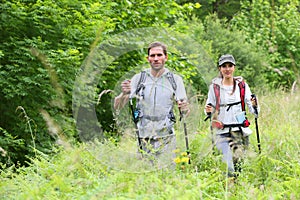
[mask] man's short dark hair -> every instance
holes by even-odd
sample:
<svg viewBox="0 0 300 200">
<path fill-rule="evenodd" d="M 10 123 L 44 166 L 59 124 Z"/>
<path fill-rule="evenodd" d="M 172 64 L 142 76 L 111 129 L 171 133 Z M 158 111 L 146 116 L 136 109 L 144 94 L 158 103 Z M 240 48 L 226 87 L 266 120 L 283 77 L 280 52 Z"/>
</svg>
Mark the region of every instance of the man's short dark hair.
<svg viewBox="0 0 300 200">
<path fill-rule="evenodd" d="M 148 48 L 148 54 L 149 56 L 150 49 L 154 48 L 155 47 L 162 47 L 163 51 L 164 54 L 167 55 L 167 47 L 164 43 L 156 41 L 156 42 L 151 43 Z"/>
</svg>

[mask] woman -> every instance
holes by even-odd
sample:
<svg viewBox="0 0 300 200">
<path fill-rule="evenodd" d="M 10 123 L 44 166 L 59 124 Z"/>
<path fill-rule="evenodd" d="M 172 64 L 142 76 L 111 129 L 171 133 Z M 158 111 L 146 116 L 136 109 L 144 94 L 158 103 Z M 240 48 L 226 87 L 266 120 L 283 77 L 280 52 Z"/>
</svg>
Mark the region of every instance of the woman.
<svg viewBox="0 0 300 200">
<path fill-rule="evenodd" d="M 234 77 L 234 73 L 236 65 L 235 58 L 231 55 L 227 54 L 220 57 L 218 63 L 218 68 L 221 75 L 217 78 L 213 79 L 209 89 L 207 102 L 205 108 L 207 115 L 212 115 L 212 127 L 216 129 L 216 134 L 215 143 L 218 150 L 222 152 L 223 156 L 223 161 L 227 164 L 229 177 L 236 176 L 240 169 L 240 163 L 245 152 L 245 150 L 249 143 L 249 140 L 248 136 L 253 132 L 248 127 L 250 124 L 246 118 L 245 105 L 247 105 L 250 113 L 255 114 L 255 108 L 257 108 L 257 103 L 256 99 L 251 97 L 251 92 L 248 84 L 243 81 L 242 77 Z"/>
</svg>

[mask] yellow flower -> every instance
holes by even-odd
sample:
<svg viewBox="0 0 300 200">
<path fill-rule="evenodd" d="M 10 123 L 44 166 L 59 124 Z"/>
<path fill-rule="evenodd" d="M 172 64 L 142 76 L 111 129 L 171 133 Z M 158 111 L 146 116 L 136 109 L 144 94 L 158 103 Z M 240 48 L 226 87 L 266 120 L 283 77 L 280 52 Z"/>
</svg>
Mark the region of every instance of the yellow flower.
<svg viewBox="0 0 300 200">
<path fill-rule="evenodd" d="M 185 157 L 181 159 L 181 163 L 182 162 L 188 163 L 189 159 L 188 157 Z"/>
<path fill-rule="evenodd" d="M 182 154 L 181 152 L 181 156 L 187 156 L 187 152 L 183 152 Z"/>
<path fill-rule="evenodd" d="M 178 157 L 177 156 L 174 160 L 174 162 L 178 164 L 179 163 L 181 162 L 181 159 Z"/>
<path fill-rule="evenodd" d="M 178 149 L 173 150 L 174 153 L 179 153 L 181 151 Z"/>
</svg>

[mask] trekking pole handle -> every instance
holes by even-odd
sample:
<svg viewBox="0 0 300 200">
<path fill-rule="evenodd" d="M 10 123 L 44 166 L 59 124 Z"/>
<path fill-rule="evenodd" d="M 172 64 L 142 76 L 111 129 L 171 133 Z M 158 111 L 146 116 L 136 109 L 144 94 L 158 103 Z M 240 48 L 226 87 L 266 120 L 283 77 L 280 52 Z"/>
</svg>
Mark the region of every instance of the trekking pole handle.
<svg viewBox="0 0 300 200">
<path fill-rule="evenodd" d="M 254 101 L 255 101 L 255 105 L 252 105 L 255 111 L 256 117 L 258 117 L 258 113 L 257 106 L 258 106 L 257 103 L 257 99 L 255 94 L 252 94 L 251 96 Z"/>
<path fill-rule="evenodd" d="M 180 109 L 182 108 L 179 108 L 180 120 L 181 122 L 181 120 L 184 116 L 184 112 Z M 180 102 L 183 102 L 185 100 L 183 99 L 179 99 Z"/>
<path fill-rule="evenodd" d="M 207 114 L 210 118 L 212 114 L 212 112 L 209 112 Z M 211 104 L 213 103 L 210 103 L 206 104 L 214 108 L 215 107 Z"/>
<path fill-rule="evenodd" d="M 205 117 L 204 121 L 208 121 L 206 120 L 211 119 L 212 115 L 212 112 L 207 112 L 206 115 L 207 113 L 206 119 Z M 210 103 L 209 103 L 206 105 L 213 107 L 215 107 Z"/>
<path fill-rule="evenodd" d="M 253 98 L 257 106 L 257 99 L 255 94 L 251 94 L 252 100 Z"/>
</svg>

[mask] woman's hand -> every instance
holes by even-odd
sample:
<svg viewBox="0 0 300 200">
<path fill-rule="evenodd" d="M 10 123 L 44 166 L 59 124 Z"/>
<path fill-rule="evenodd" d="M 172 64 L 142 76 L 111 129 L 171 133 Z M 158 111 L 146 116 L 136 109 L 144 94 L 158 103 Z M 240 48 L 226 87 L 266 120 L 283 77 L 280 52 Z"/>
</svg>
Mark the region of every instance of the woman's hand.
<svg viewBox="0 0 300 200">
<path fill-rule="evenodd" d="M 257 97 L 253 94 L 251 95 L 251 99 L 250 99 L 253 107 L 257 107 L 258 103 L 257 101 Z"/>
<path fill-rule="evenodd" d="M 205 106 L 205 110 L 207 114 L 208 115 L 212 113 L 214 108 L 213 108 L 212 104 L 208 104 Z"/>
</svg>

